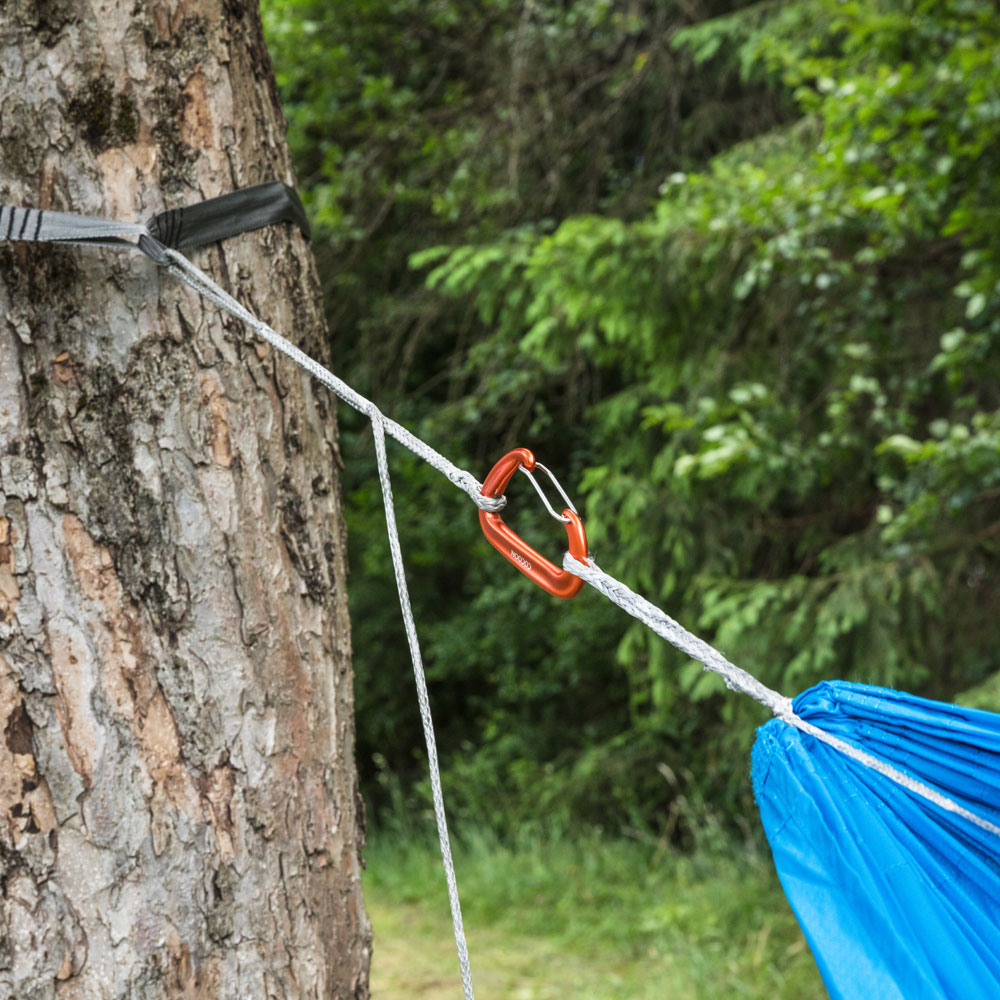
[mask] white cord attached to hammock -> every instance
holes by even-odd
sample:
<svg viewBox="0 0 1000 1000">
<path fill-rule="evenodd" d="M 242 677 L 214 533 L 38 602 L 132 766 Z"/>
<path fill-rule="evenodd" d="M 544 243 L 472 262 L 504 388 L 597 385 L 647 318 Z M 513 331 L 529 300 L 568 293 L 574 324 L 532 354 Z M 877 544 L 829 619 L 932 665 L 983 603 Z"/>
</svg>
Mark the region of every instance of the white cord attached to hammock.
<svg viewBox="0 0 1000 1000">
<path fill-rule="evenodd" d="M 399 424 L 385 417 L 375 405 L 256 317 L 182 255 L 156 241 L 143 226 L 67 214 L 0 206 L 0 239 L 27 240 L 138 248 L 197 292 L 247 324 L 258 335 L 371 420 L 390 545 L 403 619 L 411 656 L 428 757 L 434 809 L 445 872 L 465 1000 L 474 1000 L 471 973 L 444 807 L 435 737 L 421 655 L 408 593 L 395 516 L 384 435 L 389 434 L 445 476 L 468 495 L 480 509 L 494 514 L 505 506 L 505 498 L 484 496 L 479 482 Z M 562 568 L 586 582 L 671 644 L 722 677 L 728 689 L 746 694 L 768 707 L 775 716 L 881 774 L 915 794 L 999 837 L 1000 827 L 966 809 L 948 797 L 881 760 L 801 719 L 794 711 L 792 700 L 769 688 L 616 579 L 603 571 L 590 559 L 585 563 L 566 553 Z"/>
</svg>

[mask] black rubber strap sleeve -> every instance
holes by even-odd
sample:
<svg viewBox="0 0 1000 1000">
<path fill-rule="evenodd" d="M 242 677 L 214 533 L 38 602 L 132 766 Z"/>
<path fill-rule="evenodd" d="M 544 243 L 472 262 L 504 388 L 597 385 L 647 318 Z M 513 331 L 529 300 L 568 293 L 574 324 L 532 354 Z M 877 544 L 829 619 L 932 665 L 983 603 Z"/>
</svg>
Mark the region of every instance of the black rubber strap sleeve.
<svg viewBox="0 0 1000 1000">
<path fill-rule="evenodd" d="M 308 240 L 311 234 L 308 221 L 300 198 L 292 188 L 278 180 L 267 183 L 246 188 L 192 205 L 168 210 L 153 217 L 147 225 L 149 233 L 162 244 L 177 249 L 212 243 L 281 222 L 294 223 Z"/>
</svg>

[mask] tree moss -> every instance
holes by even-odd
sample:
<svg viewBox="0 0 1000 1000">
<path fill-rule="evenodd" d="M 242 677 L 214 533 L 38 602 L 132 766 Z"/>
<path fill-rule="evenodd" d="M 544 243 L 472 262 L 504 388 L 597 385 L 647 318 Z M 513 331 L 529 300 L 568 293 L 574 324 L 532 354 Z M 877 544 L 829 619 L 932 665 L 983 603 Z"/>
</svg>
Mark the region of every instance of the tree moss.
<svg viewBox="0 0 1000 1000">
<path fill-rule="evenodd" d="M 135 142 L 138 134 L 138 118 L 136 106 L 134 100 L 128 94 L 122 94 L 118 99 L 118 106 L 113 125 L 113 130 L 121 143 Z"/>
<path fill-rule="evenodd" d="M 106 80 L 99 78 L 89 84 L 85 91 L 73 98 L 69 103 L 68 117 L 81 129 L 83 137 L 90 145 L 98 149 L 105 149 L 109 144 L 107 140 L 112 128 L 113 112 L 113 93 L 110 85 Z"/>
<path fill-rule="evenodd" d="M 136 105 L 132 97 L 124 93 L 116 98 L 109 82 L 103 78 L 97 78 L 89 83 L 83 91 L 71 99 L 68 109 L 68 118 L 81 129 L 82 136 L 98 153 L 113 146 L 135 141 L 138 133 L 138 117 Z"/>
<path fill-rule="evenodd" d="M 151 97 L 149 108 L 153 125 L 151 130 L 159 151 L 160 183 L 162 191 L 171 192 L 183 190 L 196 153 L 182 139 L 179 125 L 188 97 L 169 83 L 156 89 Z"/>
</svg>

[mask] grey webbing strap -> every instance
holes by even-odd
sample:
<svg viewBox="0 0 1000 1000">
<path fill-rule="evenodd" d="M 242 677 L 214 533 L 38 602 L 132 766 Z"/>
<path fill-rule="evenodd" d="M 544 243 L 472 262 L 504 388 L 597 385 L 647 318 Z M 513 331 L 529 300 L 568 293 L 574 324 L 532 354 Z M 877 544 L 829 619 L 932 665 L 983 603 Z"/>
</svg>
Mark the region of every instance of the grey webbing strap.
<svg viewBox="0 0 1000 1000">
<path fill-rule="evenodd" d="M 294 190 L 281 182 L 274 181 L 233 192 L 192 205 L 168 210 L 153 217 L 147 225 L 53 211 L 0 205 L 0 240 L 48 242 L 116 247 L 124 246 L 140 249 L 162 265 L 166 262 L 161 247 L 183 248 L 213 243 L 277 223 L 288 222 L 297 226 L 306 238 L 310 237 L 309 225 L 300 199 Z"/>
<path fill-rule="evenodd" d="M 84 216 L 61 212 L 8 206 L 0 206 L 0 240 L 47 242 L 104 246 L 128 246 L 139 248 L 140 237 L 148 235 L 146 227 L 137 223 L 125 223 L 103 218 Z"/>
</svg>

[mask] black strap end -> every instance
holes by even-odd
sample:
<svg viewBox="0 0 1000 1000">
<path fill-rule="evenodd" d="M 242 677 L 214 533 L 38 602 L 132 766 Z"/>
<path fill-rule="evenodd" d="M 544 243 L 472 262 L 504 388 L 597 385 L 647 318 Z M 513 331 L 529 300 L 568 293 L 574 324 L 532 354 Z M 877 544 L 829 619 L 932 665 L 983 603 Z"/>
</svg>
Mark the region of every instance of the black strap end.
<svg viewBox="0 0 1000 1000">
<path fill-rule="evenodd" d="M 154 216 L 147 227 L 152 236 L 164 245 L 177 249 L 213 243 L 277 223 L 289 222 L 297 226 L 307 239 L 311 238 L 309 223 L 302 203 L 296 191 L 279 180 L 242 189 L 192 205 L 169 210 Z"/>
</svg>

